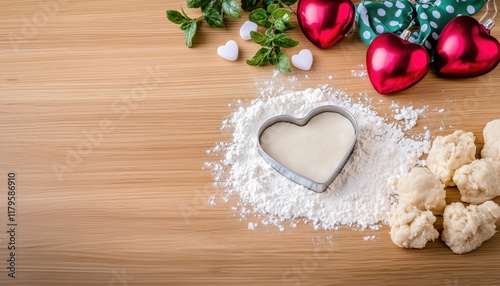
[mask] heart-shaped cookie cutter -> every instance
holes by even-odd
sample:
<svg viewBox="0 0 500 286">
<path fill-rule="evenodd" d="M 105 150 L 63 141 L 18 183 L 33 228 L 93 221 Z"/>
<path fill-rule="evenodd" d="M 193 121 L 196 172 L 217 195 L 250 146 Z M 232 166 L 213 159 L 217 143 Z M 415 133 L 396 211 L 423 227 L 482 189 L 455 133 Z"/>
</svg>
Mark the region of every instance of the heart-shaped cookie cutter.
<svg viewBox="0 0 500 286">
<path fill-rule="evenodd" d="M 274 169 L 287 178 L 294 182 L 304 186 L 313 191 L 319 193 L 324 192 L 340 172 L 348 160 L 352 153 L 356 144 L 359 130 L 357 122 L 354 116 L 348 111 L 342 107 L 331 105 L 324 105 L 311 110 L 306 116 L 299 118 L 289 115 L 282 115 L 273 117 L 263 123 L 258 132 L 258 144 L 259 152 L 265 161 L 271 165 Z M 348 151 L 338 166 L 325 182 L 318 182 L 312 179 L 306 177 L 284 166 L 276 161 L 268 154 L 264 150 L 261 145 L 261 136 L 266 129 L 277 123 L 282 122 L 291 123 L 301 127 L 306 125 L 313 117 L 326 112 L 330 112 L 342 115 L 350 121 L 354 127 L 355 135 L 354 139 Z"/>
</svg>

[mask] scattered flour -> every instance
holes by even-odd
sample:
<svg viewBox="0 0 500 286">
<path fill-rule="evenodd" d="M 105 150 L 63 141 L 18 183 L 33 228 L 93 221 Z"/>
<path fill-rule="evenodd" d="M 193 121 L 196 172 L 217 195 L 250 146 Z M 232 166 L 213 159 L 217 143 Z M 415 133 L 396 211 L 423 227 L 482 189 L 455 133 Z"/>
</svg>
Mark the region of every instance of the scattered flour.
<svg viewBox="0 0 500 286">
<path fill-rule="evenodd" d="M 364 236 L 363 239 L 365 241 L 375 240 L 376 238 L 376 236 L 374 235 L 370 236 Z"/>
<path fill-rule="evenodd" d="M 399 108 L 399 106 L 395 103 L 393 101 L 390 107 L 394 110 L 394 119 L 400 121 L 402 121 L 405 128 L 405 130 L 409 130 L 413 128 L 417 123 L 420 114 L 424 113 L 428 108 L 427 106 L 423 108 L 419 109 L 416 109 L 412 106 L 408 106 Z"/>
<path fill-rule="evenodd" d="M 354 77 L 358 77 L 364 79 L 365 79 L 369 76 L 368 75 L 367 71 L 363 63 L 358 66 L 362 69 L 358 70 L 351 70 L 351 75 Z"/>
<path fill-rule="evenodd" d="M 390 210 L 397 201 L 394 185 L 396 179 L 420 162 L 421 155 L 429 151 L 430 145 L 428 134 L 417 138 L 406 137 L 400 125 L 389 122 L 377 114 L 369 104 L 354 100 L 351 96 L 342 91 L 324 86 L 319 88 L 295 92 L 280 91 L 279 95 L 262 92 L 260 96 L 247 105 L 237 101 L 236 109 L 222 125 L 222 129 L 231 133 L 231 141 L 218 143 L 207 153 L 216 156 L 216 161 L 206 163 L 206 168 L 212 170 L 216 186 L 225 190 L 221 198 L 226 203 L 233 196 L 240 197 L 234 209 L 241 220 L 259 221 L 261 225 L 276 225 L 282 232 L 286 226 L 296 227 L 299 222 L 313 225 L 315 229 L 336 229 L 343 226 L 378 230 L 381 224 L 386 224 Z M 359 129 L 358 141 L 351 157 L 339 175 L 324 193 L 317 194 L 283 177 L 262 159 L 258 152 L 258 143 L 257 132 L 262 123 L 274 116 L 285 114 L 303 116 L 317 106 L 331 104 L 343 107 L 350 111 L 358 121 Z M 258 222 L 250 222 L 247 229 L 256 229 Z"/>
<path fill-rule="evenodd" d="M 258 223 L 250 222 L 248 224 L 248 229 L 251 230 L 255 230 L 255 229 L 258 225 Z"/>
</svg>

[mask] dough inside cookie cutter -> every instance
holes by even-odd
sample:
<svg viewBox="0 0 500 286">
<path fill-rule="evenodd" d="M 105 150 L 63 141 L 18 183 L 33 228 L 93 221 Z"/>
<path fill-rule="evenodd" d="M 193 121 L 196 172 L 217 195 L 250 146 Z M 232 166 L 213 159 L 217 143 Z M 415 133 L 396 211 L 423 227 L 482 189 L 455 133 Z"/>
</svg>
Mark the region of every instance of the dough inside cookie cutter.
<svg viewBox="0 0 500 286">
<path fill-rule="evenodd" d="M 260 128 L 258 132 L 258 144 L 259 152 L 263 159 L 282 175 L 294 182 L 304 186 L 313 191 L 319 193 L 324 192 L 342 170 L 352 153 L 356 144 L 359 130 L 357 122 L 354 116 L 348 111 L 342 107 L 331 105 L 325 105 L 314 109 L 308 113 L 305 117 L 299 118 L 288 115 L 282 115 L 271 118 L 264 123 Z M 312 179 L 310 174 L 306 176 L 304 171 L 300 172 L 290 167 L 289 163 L 285 163 L 289 156 L 298 156 L 295 161 L 299 160 L 305 164 L 310 159 L 307 154 L 307 149 L 310 148 L 313 154 L 316 150 L 314 145 L 319 141 L 324 146 L 329 146 L 330 142 L 332 147 L 329 151 L 337 158 L 335 161 L 321 162 L 326 164 L 330 168 L 326 171 L 327 176 L 322 179 Z M 339 134 L 337 126 L 328 125 L 325 134 L 321 134 L 301 133 L 303 138 L 294 141 L 294 146 L 299 145 L 300 150 L 305 149 L 306 153 L 293 151 L 289 151 L 296 154 L 287 154 L 288 150 L 283 144 L 287 145 L 286 140 L 291 140 L 277 131 L 273 131 L 272 126 L 276 130 L 295 130 L 302 132 L 301 128 L 308 126 L 308 124 L 315 125 L 319 124 L 313 120 L 326 113 L 331 113 L 327 116 L 333 116 L 339 120 L 343 120 L 344 127 L 346 122 L 350 122 L 349 128 L 352 130 L 346 133 L 354 132 L 354 134 Z M 344 140 L 339 150 L 334 150 L 337 139 Z M 273 148 L 281 153 L 280 157 L 275 154 L 271 155 Z M 322 160 L 328 160 L 332 157 L 325 156 Z M 282 144 L 282 146 L 272 146 L 272 144 Z M 317 151 L 316 156 L 310 157 L 318 157 Z M 292 148 L 289 150 L 298 150 Z M 282 143 L 274 143 L 278 141 Z"/>
</svg>

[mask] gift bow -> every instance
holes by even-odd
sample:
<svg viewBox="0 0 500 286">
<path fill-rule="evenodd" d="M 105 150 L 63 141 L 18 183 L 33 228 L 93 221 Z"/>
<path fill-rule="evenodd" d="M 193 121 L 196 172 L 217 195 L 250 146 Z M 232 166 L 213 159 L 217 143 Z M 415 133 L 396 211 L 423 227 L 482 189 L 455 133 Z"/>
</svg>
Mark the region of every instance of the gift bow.
<svg viewBox="0 0 500 286">
<path fill-rule="evenodd" d="M 422 1 L 418 2 L 405 0 L 370 1 L 364 0 L 356 7 L 357 14 L 356 21 L 360 38 L 365 44 L 369 45 L 376 36 L 383 33 L 394 33 L 399 35 L 402 31 L 412 26 L 419 26 L 421 30 L 413 32 L 408 41 L 422 45 L 426 48 L 432 58 L 435 45 L 441 31 L 448 22 L 460 15 L 465 15 L 469 16 L 474 14 L 481 9 L 487 0 L 448 0 Z"/>
</svg>

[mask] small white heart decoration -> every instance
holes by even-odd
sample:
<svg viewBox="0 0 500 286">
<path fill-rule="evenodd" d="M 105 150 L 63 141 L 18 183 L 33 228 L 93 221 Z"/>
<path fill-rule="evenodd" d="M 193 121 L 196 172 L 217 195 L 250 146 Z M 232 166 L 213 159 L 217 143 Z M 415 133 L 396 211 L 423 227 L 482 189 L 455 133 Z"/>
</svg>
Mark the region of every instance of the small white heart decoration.
<svg viewBox="0 0 500 286">
<path fill-rule="evenodd" d="M 224 59 L 231 61 L 235 61 L 238 59 L 238 55 L 239 51 L 238 44 L 233 40 L 229 40 L 226 44 L 226 45 L 218 47 L 217 51 L 218 55 Z"/>
<path fill-rule="evenodd" d="M 245 40 L 251 40 L 251 37 L 250 32 L 253 31 L 257 31 L 258 27 L 259 26 L 255 23 L 250 21 L 247 21 L 241 26 L 240 31 L 240 37 Z"/>
<path fill-rule="evenodd" d="M 294 66 L 302 70 L 306 70 L 306 71 L 311 69 L 313 61 L 313 56 L 311 51 L 307 49 L 303 49 L 297 55 L 293 55 L 291 59 Z"/>
</svg>

